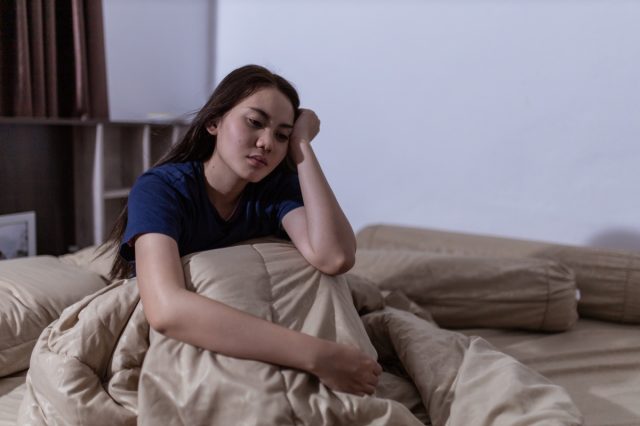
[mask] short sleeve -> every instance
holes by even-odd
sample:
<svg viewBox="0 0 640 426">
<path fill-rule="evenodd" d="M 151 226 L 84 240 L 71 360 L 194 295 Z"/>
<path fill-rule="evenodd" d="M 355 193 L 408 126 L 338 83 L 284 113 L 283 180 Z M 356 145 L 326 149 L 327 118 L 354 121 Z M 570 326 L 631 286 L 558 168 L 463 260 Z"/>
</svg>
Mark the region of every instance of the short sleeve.
<svg viewBox="0 0 640 426">
<path fill-rule="evenodd" d="M 141 176 L 136 182 L 129 195 L 128 202 L 128 215 L 127 224 L 120 248 L 120 254 L 126 261 L 135 261 L 134 247 L 130 243 L 134 237 L 147 233 L 160 233 L 179 241 L 182 224 L 183 212 L 183 206 L 179 192 L 168 182 L 160 176 L 152 173 L 148 173 Z"/>
<path fill-rule="evenodd" d="M 299 180 L 298 175 L 293 173 L 285 174 L 284 173 L 278 199 L 276 202 L 276 214 L 279 226 L 281 226 L 282 220 L 286 214 L 295 209 L 304 205 Z"/>
</svg>

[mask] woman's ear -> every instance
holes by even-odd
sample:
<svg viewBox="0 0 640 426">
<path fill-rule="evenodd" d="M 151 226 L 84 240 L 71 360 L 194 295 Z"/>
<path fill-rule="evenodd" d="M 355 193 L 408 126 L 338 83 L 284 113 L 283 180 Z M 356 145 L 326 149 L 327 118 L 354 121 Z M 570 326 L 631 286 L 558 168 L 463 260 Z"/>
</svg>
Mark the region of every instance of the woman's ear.
<svg viewBox="0 0 640 426">
<path fill-rule="evenodd" d="M 210 122 L 206 127 L 207 132 L 212 135 L 217 135 L 218 131 L 218 126 L 217 122 Z"/>
</svg>

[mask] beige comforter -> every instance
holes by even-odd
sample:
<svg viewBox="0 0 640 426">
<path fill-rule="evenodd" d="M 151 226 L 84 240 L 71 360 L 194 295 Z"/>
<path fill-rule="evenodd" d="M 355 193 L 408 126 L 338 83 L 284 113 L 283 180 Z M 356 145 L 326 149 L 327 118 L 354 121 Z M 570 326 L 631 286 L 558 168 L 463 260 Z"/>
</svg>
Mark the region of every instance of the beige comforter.
<svg viewBox="0 0 640 426">
<path fill-rule="evenodd" d="M 194 291 L 279 324 L 318 337 L 357 346 L 373 356 L 377 356 L 385 369 L 375 396 L 360 397 L 331 390 L 307 373 L 260 362 L 231 358 L 176 341 L 148 329 L 134 280 L 117 282 L 71 306 L 42 333 L 32 355 L 26 394 L 21 406 L 19 424 L 113 425 L 117 424 L 170 425 L 418 425 L 426 423 L 436 425 L 580 425 L 580 415 L 566 392 L 510 357 L 493 349 L 485 340 L 444 330 L 424 319 L 429 315 L 399 293 L 388 296 L 386 305 L 379 291 L 362 281 L 323 275 L 307 264 L 294 248 L 284 243 L 258 243 L 199 253 L 184 258 L 186 281 Z"/>
</svg>

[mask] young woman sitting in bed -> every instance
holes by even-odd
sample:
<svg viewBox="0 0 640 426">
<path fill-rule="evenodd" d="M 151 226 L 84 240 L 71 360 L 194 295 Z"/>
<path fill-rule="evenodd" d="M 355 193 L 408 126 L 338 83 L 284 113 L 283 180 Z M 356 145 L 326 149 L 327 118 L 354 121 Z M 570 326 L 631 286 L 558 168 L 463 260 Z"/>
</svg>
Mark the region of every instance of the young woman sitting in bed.
<svg viewBox="0 0 640 426">
<path fill-rule="evenodd" d="M 249 239 L 271 235 L 289 238 L 308 262 L 325 274 L 340 274 L 353 266 L 356 246 L 354 234 L 325 178 L 310 143 L 319 131 L 319 120 L 313 111 L 299 108 L 299 98 L 295 89 L 285 79 L 260 66 L 246 66 L 233 71 L 221 82 L 205 105 L 196 116 L 184 137 L 156 166 L 143 174 L 136 182 L 110 239 L 111 244 L 121 247 L 111 272 L 113 279 L 135 274 L 146 317 L 152 328 L 169 337 L 228 356 L 262 361 L 307 371 L 333 389 L 362 395 L 374 392 L 381 369 L 378 363 L 357 348 L 320 339 L 282 327 L 187 290 L 180 258 L 193 252 L 224 247 Z"/>
</svg>

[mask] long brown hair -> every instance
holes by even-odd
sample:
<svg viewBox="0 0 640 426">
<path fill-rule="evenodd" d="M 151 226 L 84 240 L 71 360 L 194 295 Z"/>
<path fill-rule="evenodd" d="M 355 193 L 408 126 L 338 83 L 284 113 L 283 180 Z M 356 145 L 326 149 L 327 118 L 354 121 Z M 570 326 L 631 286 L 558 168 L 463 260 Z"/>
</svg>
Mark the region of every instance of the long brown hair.
<svg viewBox="0 0 640 426">
<path fill-rule="evenodd" d="M 223 117 L 227 112 L 240 102 L 260 89 L 268 87 L 274 87 L 284 94 L 290 101 L 297 116 L 300 102 L 297 91 L 287 80 L 263 67 L 256 65 L 247 65 L 230 72 L 218 85 L 206 103 L 195 116 L 183 138 L 153 166 L 158 166 L 169 163 L 178 163 L 192 161 L 207 161 L 213 154 L 217 138 L 207 132 L 207 126 Z M 127 225 L 128 211 L 126 205 L 116 220 L 107 240 L 101 247 L 98 255 L 102 255 L 113 250 L 116 254 L 110 273 L 111 280 L 132 276 L 132 266 L 118 254 L 121 241 Z M 280 166 L 286 166 L 283 162 Z"/>
</svg>

